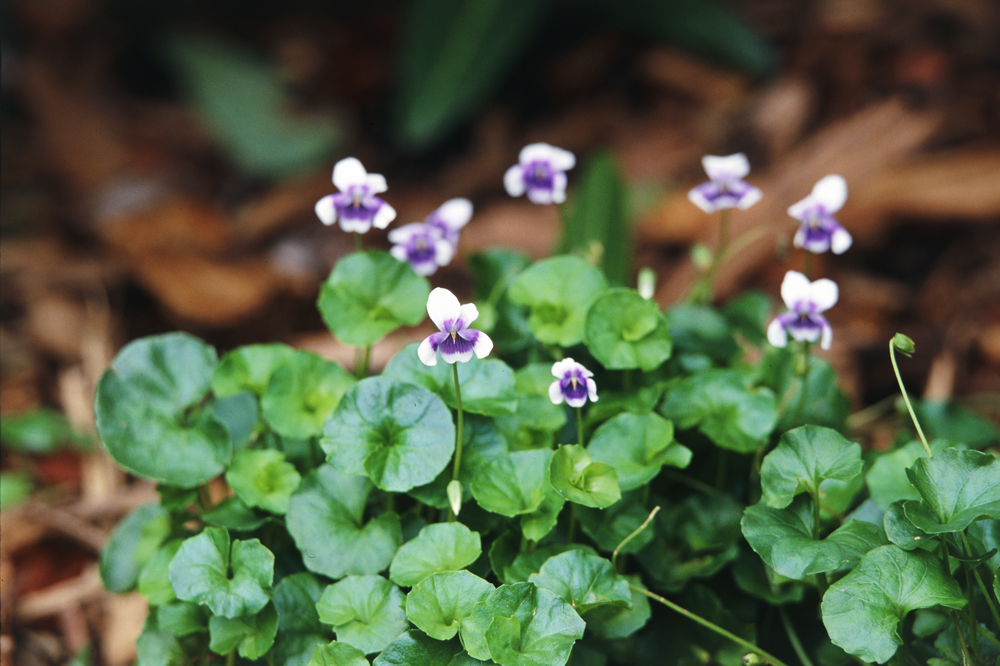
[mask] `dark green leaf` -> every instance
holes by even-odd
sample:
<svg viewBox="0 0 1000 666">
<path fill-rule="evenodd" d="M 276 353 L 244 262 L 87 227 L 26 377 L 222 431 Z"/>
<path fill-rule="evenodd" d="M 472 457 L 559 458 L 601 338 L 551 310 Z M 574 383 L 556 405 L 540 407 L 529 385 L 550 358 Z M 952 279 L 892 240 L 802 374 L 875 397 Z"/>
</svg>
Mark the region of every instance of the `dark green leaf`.
<svg viewBox="0 0 1000 666">
<path fill-rule="evenodd" d="M 776 430 L 785 431 L 804 424 L 820 425 L 839 430 L 844 430 L 846 418 L 850 411 L 850 403 L 837 384 L 837 374 L 825 360 L 815 355 L 809 355 L 804 396 L 802 389 L 803 382 L 799 370 L 801 356 L 792 345 L 784 348 L 767 346 L 764 357 L 758 365 L 754 382 L 770 388 L 780 401 L 780 414 Z"/>
<path fill-rule="evenodd" d="M 366 654 L 381 651 L 409 626 L 403 607 L 404 595 L 398 588 L 386 579 L 376 575 L 350 576 L 327 587 L 317 605 L 320 621 L 333 626 L 338 641 L 354 646 Z"/>
<path fill-rule="evenodd" d="M 217 527 L 222 527 L 231 531 L 248 532 L 254 531 L 264 524 L 268 519 L 267 515 L 261 512 L 256 512 L 248 506 L 238 497 L 231 497 L 225 499 L 201 515 L 206 524 Z"/>
<path fill-rule="evenodd" d="M 510 250 L 497 249 L 474 254 L 467 259 L 467 264 L 475 279 L 475 293 L 480 314 L 475 326 L 488 333 L 494 342 L 497 353 L 501 355 L 519 351 L 531 344 L 532 338 L 525 309 L 510 302 L 506 294 L 507 287 L 515 277 L 532 263 L 530 258 L 523 254 Z"/>
<path fill-rule="evenodd" d="M 136 642 L 136 649 L 139 666 L 186 666 L 190 665 L 190 660 L 175 635 L 166 629 L 160 627 L 157 621 L 157 614 L 154 609 L 147 618 L 144 624 L 142 632 Z"/>
<path fill-rule="evenodd" d="M 622 500 L 602 510 L 582 508 L 578 511 L 578 517 L 581 528 L 597 545 L 603 552 L 613 552 L 619 544 L 645 521 L 650 512 L 641 504 L 640 492 L 625 493 Z M 636 553 L 649 544 L 654 535 L 652 530 L 646 528 L 624 546 L 621 553 Z"/>
<path fill-rule="evenodd" d="M 513 303 L 530 307 L 528 322 L 532 332 L 538 340 L 546 344 L 554 344 L 567 347 L 577 344 L 583 340 L 584 325 L 589 308 L 607 288 L 607 281 L 601 272 L 579 257 L 568 255 L 561 255 L 539 261 L 521 273 L 509 286 L 508 295 Z"/>
<path fill-rule="evenodd" d="M 569 604 L 580 614 L 598 606 L 609 604 L 627 607 L 631 604 L 631 594 L 628 581 L 614 570 L 610 561 L 599 556 L 578 550 L 571 550 L 552 557 L 543 564 L 540 572 L 530 575 L 529 581 L 556 594 Z"/>
<path fill-rule="evenodd" d="M 606 291 L 596 299 L 587 312 L 584 340 L 588 349 L 606 369 L 641 369 L 648 372 L 657 368 L 671 355 L 672 343 L 666 320 L 655 302 L 645 300 L 633 289 L 615 288 Z"/>
<path fill-rule="evenodd" d="M 206 606 L 201 605 L 191 602 L 176 601 L 156 608 L 156 619 L 162 629 L 178 637 L 182 637 L 190 635 L 209 632 L 209 622 L 211 614 Z"/>
<path fill-rule="evenodd" d="M 752 596 L 760 599 L 772 605 L 778 605 L 801 602 L 805 590 L 804 586 L 791 579 L 779 574 L 761 560 L 759 556 L 749 551 L 743 551 L 732 567 L 733 578 L 740 590 Z"/>
<path fill-rule="evenodd" d="M 530 541 L 539 542 L 554 529 L 558 522 L 558 517 L 567 500 L 551 485 L 547 489 L 542 504 L 534 511 L 521 515 L 520 523 L 523 536 Z"/>
<path fill-rule="evenodd" d="M 232 618 L 215 615 L 209 619 L 210 640 L 210 649 L 218 654 L 227 654 L 235 648 L 241 656 L 247 659 L 255 660 L 267 654 L 274 642 L 278 624 L 278 615 L 273 604 L 269 602 L 261 611 L 253 615 Z"/>
<path fill-rule="evenodd" d="M 806 425 L 787 432 L 782 436 L 777 447 L 764 458 L 761 470 L 761 482 L 764 500 L 770 507 L 783 508 L 790 504 L 795 495 L 806 492 L 817 501 L 820 496 L 820 488 L 823 481 L 829 479 L 850 482 L 860 475 L 862 470 L 861 449 L 859 444 L 850 442 L 836 431 L 828 428 Z"/>
<path fill-rule="evenodd" d="M 471 483 L 476 471 L 490 462 L 507 455 L 507 445 L 492 419 L 473 415 L 465 415 L 463 427 L 463 446 L 458 480 L 462 483 L 464 500 L 471 498 Z M 410 495 L 424 503 L 440 509 L 448 508 L 447 485 L 452 479 L 452 466 L 446 466 L 430 484 L 414 488 L 408 491 Z"/>
<path fill-rule="evenodd" d="M 749 290 L 725 303 L 722 313 L 734 330 L 741 334 L 752 344 L 762 347 L 766 340 L 765 331 L 768 318 L 773 310 L 773 299 L 763 292 L 756 290 Z"/>
<path fill-rule="evenodd" d="M 140 571 L 137 580 L 137 589 L 153 606 L 167 604 L 176 598 L 168 576 L 168 568 L 170 563 L 182 544 L 183 540 L 178 538 L 167 541 L 146 563 Z"/>
<path fill-rule="evenodd" d="M 473 666 L 484 663 L 472 659 L 462 651 L 462 646 L 457 639 L 444 642 L 429 637 L 417 629 L 411 628 L 391 642 L 374 661 L 372 666 Z"/>
<path fill-rule="evenodd" d="M 87 439 L 75 431 L 63 414 L 49 408 L 37 408 L 27 412 L 18 414 L 6 413 L 0 425 L 0 438 L 6 450 L 11 451 L 44 455 L 52 453 L 65 445 L 81 447 L 87 444 Z"/>
<path fill-rule="evenodd" d="M 929 534 L 917 528 L 905 515 L 903 509 L 903 500 L 891 504 L 883 516 L 883 525 L 888 539 L 897 546 L 908 551 L 921 547 L 925 543 L 934 539 L 937 535 Z"/>
<path fill-rule="evenodd" d="M 293 439 L 305 439 L 320 435 L 326 420 L 338 405 L 345 393 L 355 384 L 355 380 L 339 365 L 310 352 L 296 350 L 292 355 L 282 361 L 271 374 L 261 398 L 261 409 L 264 420 L 282 437 Z"/>
<path fill-rule="evenodd" d="M 488 511 L 511 517 L 532 512 L 539 508 L 545 498 L 549 484 L 549 464 L 552 452 L 547 449 L 513 452 L 482 467 L 475 473 L 471 486 L 473 494 L 479 504 Z"/>
<path fill-rule="evenodd" d="M 602 638 L 607 639 L 624 638 L 630 636 L 643 628 L 651 617 L 651 609 L 648 597 L 630 588 L 630 604 L 626 607 L 614 604 L 607 604 L 596 607 L 586 612 L 585 620 L 587 624 L 587 628 Z M 626 576 L 625 581 L 644 589 L 639 576 Z"/>
<path fill-rule="evenodd" d="M 971 450 L 946 449 L 933 457 L 919 459 L 906 471 L 910 481 L 920 494 L 921 501 L 911 500 L 903 503 L 903 510 L 906 516 L 918 529 L 931 534 L 962 531 L 973 521 L 984 519 L 1000 520 L 1000 460 L 992 455 Z"/>
<path fill-rule="evenodd" d="M 580 550 L 597 555 L 591 547 L 577 543 L 553 543 L 530 551 L 518 553 L 513 559 L 510 565 L 504 567 L 502 577 L 505 583 L 509 584 L 528 581 L 531 575 L 540 571 L 544 563 L 553 556 L 572 550 Z"/>
<path fill-rule="evenodd" d="M 979 449 L 1000 442 L 1000 434 L 995 426 L 983 417 L 953 402 L 921 401 L 914 401 L 913 406 L 919 420 L 928 437 L 948 440 L 962 443 L 971 448 Z"/>
<path fill-rule="evenodd" d="M 170 517 L 168 512 L 157 504 L 152 503 L 140 506 L 130 514 L 115 528 L 101 554 L 100 561 L 100 573 L 105 586 L 110 592 L 123 593 L 131 589 L 136 583 L 141 570 L 157 553 L 170 531 Z"/>
<path fill-rule="evenodd" d="M 674 346 L 674 356 L 685 371 L 690 372 L 698 366 L 707 367 L 728 365 L 739 353 L 740 349 L 735 340 L 730 325 L 725 318 L 712 308 L 690 304 L 681 304 L 670 309 L 665 314 Z"/>
<path fill-rule="evenodd" d="M 611 465 L 617 472 L 619 486 L 623 492 L 640 487 L 654 479 L 664 465 L 681 468 L 687 467 L 691 459 L 692 451 L 673 440 L 673 424 L 655 414 L 638 414 L 622 413 L 602 424 L 592 435 L 587 450 L 593 459 Z"/>
<path fill-rule="evenodd" d="M 865 473 L 865 479 L 871 499 L 881 509 L 886 511 L 893 502 L 910 499 L 919 499 L 919 494 L 909 481 L 905 471 L 918 459 L 928 455 L 919 440 L 914 440 L 890 452 L 879 454 Z M 939 453 L 952 444 L 944 440 L 935 440 L 930 443 L 932 453 Z"/>
</svg>

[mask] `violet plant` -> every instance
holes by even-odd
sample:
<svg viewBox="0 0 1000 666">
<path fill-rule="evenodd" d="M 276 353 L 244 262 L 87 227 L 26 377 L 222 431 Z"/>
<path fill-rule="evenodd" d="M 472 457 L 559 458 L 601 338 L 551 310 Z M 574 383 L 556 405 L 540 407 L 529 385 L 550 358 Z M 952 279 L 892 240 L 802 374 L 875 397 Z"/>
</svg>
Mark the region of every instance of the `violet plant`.
<svg viewBox="0 0 1000 666">
<path fill-rule="evenodd" d="M 754 291 L 715 307 L 709 289 L 698 301 L 660 307 L 646 273 L 640 290 L 612 285 L 600 269 L 573 253 L 533 262 L 512 251 L 490 251 L 469 258 L 478 300 L 470 304 L 428 281 L 471 217 L 471 203 L 452 199 L 425 220 L 390 231 L 396 249 L 359 251 L 338 261 L 321 290 L 317 306 L 335 339 L 364 351 L 352 372 L 314 354 L 277 343 L 238 347 L 223 354 L 191 335 L 175 333 L 136 340 L 120 351 L 98 386 L 95 408 L 100 439 L 111 456 L 133 475 L 158 482 L 160 501 L 140 506 L 116 528 L 100 560 L 105 586 L 118 593 L 138 589 L 151 607 L 136 649 L 141 666 L 178 666 L 213 663 L 306 666 L 500 666 L 758 664 L 992 664 L 1000 655 L 1000 464 L 996 429 L 955 408 L 911 401 L 899 383 L 920 442 L 901 426 L 891 451 L 867 451 L 847 438 L 849 406 L 831 366 L 810 347 L 830 348 L 836 323 L 823 317 L 839 296 L 834 282 L 789 271 L 779 291 L 789 311 L 772 317 L 772 299 Z M 389 223 L 384 181 L 347 159 L 333 173 L 339 193 L 316 206 L 322 220 L 355 234 Z M 540 143 L 525 149 L 503 183 L 510 193 L 541 203 L 562 201 L 573 155 Z M 693 199 L 738 207 L 748 205 L 745 158 L 705 162 L 711 179 Z M 428 314 L 438 331 L 403 348 L 373 377 L 368 362 L 371 347 L 393 330 L 421 323 Z M 819 229 L 838 206 L 820 187 L 819 207 L 795 209 Z M 913 342 L 898 334 L 889 354 L 914 353 Z"/>
</svg>

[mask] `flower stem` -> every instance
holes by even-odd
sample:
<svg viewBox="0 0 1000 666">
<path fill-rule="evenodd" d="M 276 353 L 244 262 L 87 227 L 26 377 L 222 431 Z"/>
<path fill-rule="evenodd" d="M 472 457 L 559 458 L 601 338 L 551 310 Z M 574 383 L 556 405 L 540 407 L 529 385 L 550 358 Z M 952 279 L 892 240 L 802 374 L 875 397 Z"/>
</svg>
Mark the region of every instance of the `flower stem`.
<svg viewBox="0 0 1000 666">
<path fill-rule="evenodd" d="M 970 567 L 973 575 L 980 589 L 993 617 L 995 623 L 998 629 L 1000 629 L 1000 613 L 982 579 L 978 571 L 977 564 Z M 964 548 L 965 553 L 968 557 L 973 552 L 964 531 L 960 532 Z M 999 571 L 997 575 L 1000 575 Z"/>
<path fill-rule="evenodd" d="M 463 434 L 463 413 L 458 370 L 458 363 L 452 364 L 457 406 L 457 422 L 455 452 L 454 459 L 453 474 L 452 481 L 458 481 L 462 456 Z M 449 509 L 449 522 L 454 521 L 457 517 L 454 510 Z"/>
<path fill-rule="evenodd" d="M 894 339 L 890 341 L 889 347 L 891 363 L 906 406 L 922 443 L 929 457 L 932 457 L 931 450 L 910 402 L 907 392 L 903 384 L 895 356 L 895 346 Z"/>
<path fill-rule="evenodd" d="M 662 604 L 689 619 L 749 650 L 765 659 L 773 666 L 788 666 L 784 662 L 762 649 L 692 612 L 687 610 L 671 601 L 634 584 L 630 584 L 631 589 L 649 598 Z"/>
<path fill-rule="evenodd" d="M 363 349 L 359 347 L 357 350 L 355 368 L 355 375 L 358 380 L 365 378 L 368 374 L 372 349 L 372 345 L 370 344 Z"/>
<path fill-rule="evenodd" d="M 812 277 L 812 267 L 813 253 L 807 250 L 806 250 L 804 255 L 803 264 L 803 273 L 807 279 L 811 281 Z"/>
<path fill-rule="evenodd" d="M 363 238 L 361 233 L 355 232 L 354 236 L 355 248 L 355 252 L 363 252 Z"/>
<path fill-rule="evenodd" d="M 617 558 L 622 548 L 639 535 L 642 531 L 646 529 L 660 510 L 660 506 L 655 506 L 643 523 L 621 541 L 613 552 L 611 561 L 614 569 L 617 571 Z"/>
<path fill-rule="evenodd" d="M 789 618 L 786 610 L 784 606 L 779 606 L 778 609 L 781 620 L 789 640 L 792 646 L 803 666 L 813 666 L 812 662 L 809 658 Z"/>
<path fill-rule="evenodd" d="M 584 444 L 583 430 L 582 407 L 576 407 L 576 420 L 578 433 L 578 444 L 582 449 Z"/>
</svg>

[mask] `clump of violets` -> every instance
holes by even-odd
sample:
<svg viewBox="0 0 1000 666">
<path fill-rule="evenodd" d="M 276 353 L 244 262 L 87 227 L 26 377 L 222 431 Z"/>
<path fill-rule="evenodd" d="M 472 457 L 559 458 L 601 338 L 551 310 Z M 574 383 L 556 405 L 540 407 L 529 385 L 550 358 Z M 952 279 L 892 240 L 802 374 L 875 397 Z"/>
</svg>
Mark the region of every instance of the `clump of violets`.
<svg viewBox="0 0 1000 666">
<path fill-rule="evenodd" d="M 383 229 L 396 218 L 396 211 L 387 203 L 376 195 L 387 190 L 386 179 L 380 174 L 369 174 L 357 158 L 349 157 L 338 161 L 333 169 L 332 180 L 339 192 L 324 197 L 315 204 L 315 213 L 325 225 L 330 226 L 336 221 L 344 232 L 366 233 L 372 226 Z"/>
<path fill-rule="evenodd" d="M 598 398 L 592 372 L 571 358 L 566 358 L 555 363 L 552 368 L 552 374 L 558 379 L 549 386 L 549 396 L 552 403 L 558 405 L 564 401 L 570 406 L 576 408 L 582 407 L 587 401 L 596 402 Z"/>
<path fill-rule="evenodd" d="M 702 159 L 702 164 L 710 180 L 697 186 L 689 191 L 688 199 L 708 214 L 720 210 L 734 208 L 745 210 L 759 201 L 762 195 L 761 190 L 742 180 L 751 170 L 746 154 L 738 153 L 727 156 L 704 155 Z"/>
<path fill-rule="evenodd" d="M 509 168 L 504 177 L 505 190 L 514 198 L 526 193 L 529 200 L 537 204 L 564 203 L 566 196 L 567 177 L 565 172 L 574 167 L 576 162 L 574 153 L 543 143 L 537 143 L 524 146 L 519 155 L 519 163 Z"/>
<path fill-rule="evenodd" d="M 440 231 L 426 223 L 414 222 L 395 229 L 389 232 L 388 239 L 394 244 L 390 251 L 391 255 L 400 261 L 408 262 L 418 275 L 428 276 L 436 272 L 438 267 L 447 265 L 454 255 L 455 249 L 453 245 L 442 237 Z"/>
<path fill-rule="evenodd" d="M 836 255 L 845 252 L 851 245 L 853 240 L 851 236 L 832 215 L 841 209 L 847 198 L 847 185 L 845 179 L 838 175 L 828 175 L 817 182 L 812 191 L 807 197 L 789 207 L 788 215 L 802 222 L 793 239 L 794 246 L 817 254 L 832 250 Z"/>
<path fill-rule="evenodd" d="M 787 271 L 781 286 L 781 296 L 789 311 L 778 315 L 769 325 L 767 331 L 768 342 L 777 347 L 786 347 L 788 334 L 798 341 L 814 343 L 819 339 L 822 349 L 829 349 L 832 341 L 832 328 L 822 313 L 832 307 L 838 301 L 839 293 L 836 283 L 826 278 L 810 282 L 806 276 L 796 271 Z"/>
<path fill-rule="evenodd" d="M 468 362 L 474 353 L 479 359 L 487 356 L 493 348 L 493 343 L 489 336 L 481 331 L 469 328 L 470 324 L 478 318 L 478 310 L 475 304 L 460 304 L 456 296 L 449 290 L 442 288 L 435 288 L 430 292 L 427 302 L 427 313 L 440 331 L 430 335 L 422 341 L 417 350 L 419 359 L 427 366 L 436 366 L 438 351 L 445 363 Z"/>
</svg>

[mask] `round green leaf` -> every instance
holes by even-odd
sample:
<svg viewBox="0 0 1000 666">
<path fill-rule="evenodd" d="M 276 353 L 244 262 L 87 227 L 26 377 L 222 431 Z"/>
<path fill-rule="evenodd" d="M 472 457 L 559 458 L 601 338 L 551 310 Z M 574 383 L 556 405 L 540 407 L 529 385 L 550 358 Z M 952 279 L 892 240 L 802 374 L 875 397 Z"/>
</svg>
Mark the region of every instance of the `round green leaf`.
<svg viewBox="0 0 1000 666">
<path fill-rule="evenodd" d="M 530 541 L 539 542 L 557 525 L 559 515 L 566 501 L 550 484 L 546 491 L 542 504 L 534 511 L 521 515 L 520 522 L 523 536 Z"/>
<path fill-rule="evenodd" d="M 824 596 L 821 607 L 823 621 L 832 642 L 851 654 L 871 662 L 884 663 L 892 657 L 902 642 L 898 632 L 898 624 L 912 610 L 940 605 L 955 609 L 964 607 L 966 600 L 956 582 L 945 570 L 939 559 L 924 551 L 906 552 L 893 545 L 886 545 L 867 553 L 856 568 L 830 588 Z"/>
<path fill-rule="evenodd" d="M 539 508 L 544 500 L 549 486 L 548 473 L 550 459 L 553 453 L 549 450 L 530 450 L 513 452 L 482 467 L 475 473 L 471 486 L 473 495 L 481 507 L 491 512 L 511 517 L 532 512 Z"/>
<path fill-rule="evenodd" d="M 585 506 L 597 508 L 606 508 L 621 499 L 621 492 L 618 485 L 617 473 L 613 467 L 605 463 L 592 461 L 586 450 L 578 445 L 562 445 L 552 456 L 549 476 L 552 486 L 567 500 Z"/>
<path fill-rule="evenodd" d="M 202 514 L 201 518 L 206 524 L 216 527 L 222 527 L 232 532 L 250 532 L 259 528 L 269 519 L 267 514 L 254 510 L 236 495 L 225 499 Z"/>
<path fill-rule="evenodd" d="M 661 413 L 681 428 L 698 427 L 699 431 L 720 447 L 743 453 L 755 452 L 762 441 L 771 434 L 777 419 L 777 405 L 773 393 L 767 388 L 748 388 L 746 377 L 738 371 L 717 369 L 703 372 L 682 379 L 669 390 L 660 408 Z"/>
<path fill-rule="evenodd" d="M 381 576 L 373 575 L 349 576 L 327 587 L 316 606 L 320 620 L 333 626 L 338 641 L 354 646 L 366 654 L 381 651 L 409 626 L 403 607 L 404 595 L 397 587 Z"/>
<path fill-rule="evenodd" d="M 100 572 L 105 588 L 112 592 L 121 593 L 127 592 L 135 586 L 141 570 L 157 553 L 170 531 L 170 515 L 160 504 L 150 503 L 141 506 L 128 515 L 113 531 L 100 556 Z"/>
<path fill-rule="evenodd" d="M 490 416 L 512 414 L 516 408 L 515 378 L 513 370 L 501 360 L 487 358 L 458 364 L 459 383 L 461 391 L 463 411 Z M 443 362 L 430 367 L 422 363 L 416 353 L 419 343 L 411 343 L 405 347 L 390 360 L 382 376 L 400 381 L 421 386 L 436 394 L 451 408 L 457 409 L 457 404 L 452 365 Z"/>
<path fill-rule="evenodd" d="M 176 599 L 173 589 L 168 576 L 168 566 L 184 541 L 180 538 L 168 540 L 142 568 L 137 579 L 137 589 L 153 606 L 167 604 Z"/>
<path fill-rule="evenodd" d="M 410 628 L 389 644 L 373 662 L 373 666 L 479 666 L 484 663 L 467 656 L 458 640 L 440 641 L 432 638 L 415 628 Z"/>
<path fill-rule="evenodd" d="M 764 458 L 761 470 L 761 482 L 764 500 L 770 507 L 781 508 L 788 506 L 795 495 L 807 491 L 813 499 L 818 497 L 822 480 L 831 479 L 848 482 L 853 480 L 862 473 L 861 449 L 859 444 L 850 442 L 835 430 L 818 426 L 806 425 L 787 432 L 782 436 L 777 447 Z"/>
<path fill-rule="evenodd" d="M 529 577 L 529 582 L 551 591 L 568 603 L 580 614 L 598 606 L 610 604 L 626 607 L 630 605 L 632 597 L 628 581 L 615 571 L 610 561 L 597 555 L 578 550 L 571 550 L 552 557 L 543 564 L 540 572 L 533 574 Z"/>
<path fill-rule="evenodd" d="M 285 664 L 285 666 L 307 666 L 317 646 L 326 644 L 334 637 L 330 628 L 319 621 L 316 605 L 322 594 L 324 587 L 312 573 L 300 572 L 286 576 L 275 586 L 273 602 L 278 612 L 278 632 L 272 653 L 276 664 Z"/>
<path fill-rule="evenodd" d="M 207 607 L 192 602 L 174 601 L 175 602 L 160 606 L 155 609 L 157 622 L 161 628 L 178 637 L 188 636 L 194 634 L 203 634 L 209 632 L 209 621 L 211 614 Z"/>
<path fill-rule="evenodd" d="M 384 490 L 404 492 L 416 486 L 430 483 L 448 464 L 454 451 L 455 433 L 451 412 L 439 398 L 424 388 L 383 377 L 371 377 L 360 382 L 347 393 L 324 427 L 324 435 L 320 442 L 331 463 L 346 474 L 367 474 L 378 487 Z"/>
<path fill-rule="evenodd" d="M 412 623 L 433 638 L 440 640 L 449 640 L 459 632 L 463 620 L 468 617 L 476 603 L 480 601 L 493 592 L 494 588 L 490 583 L 467 571 L 447 571 L 432 574 L 415 585 L 406 598 L 406 616 Z"/>
<path fill-rule="evenodd" d="M 633 289 L 615 288 L 607 291 L 594 302 L 587 313 L 585 327 L 585 342 L 588 349 L 603 366 L 609 369 L 630 369 L 639 368 L 645 371 L 654 370 L 670 357 L 672 344 L 667 322 L 654 301 L 644 299 Z"/>
<path fill-rule="evenodd" d="M 921 547 L 925 542 L 932 541 L 937 536 L 923 531 L 914 526 L 904 513 L 902 499 L 891 504 L 883 516 L 883 524 L 888 540 L 901 548 L 908 551 Z"/>
<path fill-rule="evenodd" d="M 607 604 L 596 607 L 586 613 L 587 628 L 602 638 L 607 639 L 624 638 L 632 635 L 644 627 L 651 616 L 651 608 L 648 597 L 633 589 L 629 588 L 631 603 L 629 607 L 612 604 Z M 644 589 L 639 576 L 627 576 L 625 581 Z"/>
<path fill-rule="evenodd" d="M 214 349 L 189 334 L 175 333 L 136 340 L 126 346 L 117 356 L 101 379 L 95 397 L 96 424 L 100 438 L 110 455 L 120 464 L 134 474 L 177 486 L 194 487 L 222 473 L 233 451 L 228 429 L 210 410 L 200 407 L 208 393 L 217 358 Z"/>
<path fill-rule="evenodd" d="M 684 468 L 690 463 L 692 452 L 673 439 L 673 424 L 656 414 L 640 414 L 622 413 L 603 423 L 593 434 L 586 450 L 594 460 L 611 465 L 617 472 L 619 486 L 623 492 L 641 487 L 656 477 L 663 465 Z"/>
<path fill-rule="evenodd" d="M 278 624 L 278 615 L 273 604 L 269 602 L 260 612 L 249 616 L 231 618 L 215 615 L 209 619 L 210 641 L 210 649 L 218 654 L 225 655 L 237 647 L 239 655 L 247 659 L 255 660 L 267 654 L 274 642 Z"/>
<path fill-rule="evenodd" d="M 920 495 L 907 478 L 906 471 L 918 458 L 926 457 L 927 453 L 919 440 L 913 440 L 889 452 L 878 455 L 865 473 L 865 481 L 874 504 L 884 511 L 894 502 L 902 500 L 919 499 Z M 948 442 L 943 440 L 935 440 L 930 443 L 931 451 L 936 454 L 952 445 Z"/>
<path fill-rule="evenodd" d="M 983 519 L 1000 520 L 1000 460 L 992 455 L 972 450 L 947 449 L 929 458 L 919 458 L 907 472 L 908 479 L 921 495 L 921 501 L 910 500 L 903 503 L 903 510 L 907 518 L 919 529 L 930 534 L 963 531 L 970 523 Z"/>
<path fill-rule="evenodd" d="M 152 609 L 144 624 L 142 632 L 136 641 L 137 663 L 141 666 L 188 666 L 191 661 L 175 635 L 168 630 L 160 627 L 158 622 L 156 609 Z"/>
<path fill-rule="evenodd" d="M 390 579 L 398 585 L 408 587 L 413 586 L 432 574 L 438 572 L 459 570 L 474 562 L 482 552 L 481 547 L 480 535 L 459 522 L 429 524 L 421 530 L 417 537 L 402 545 L 396 553 L 390 566 Z"/>
<path fill-rule="evenodd" d="M 326 325 L 339 340 L 347 344 L 361 346 L 372 344 L 394 329 L 404 325 L 416 325 L 426 317 L 426 303 L 430 290 L 429 281 L 415 273 L 408 263 L 399 261 L 383 250 L 353 253 L 339 261 L 322 287 L 318 301 L 318 307 Z"/>
<path fill-rule="evenodd" d="M 554 344 L 567 347 L 577 344 L 583 340 L 584 323 L 590 306 L 607 288 L 607 281 L 600 271 L 577 256 L 563 255 L 539 261 L 518 275 L 508 287 L 508 296 L 513 303 L 530 307 L 528 323 L 532 332 L 538 340 L 546 344 Z"/>
<path fill-rule="evenodd" d="M 225 476 L 236 495 L 248 505 L 262 508 L 273 513 L 282 514 L 286 512 L 291 495 L 299 485 L 301 478 L 293 465 L 285 460 L 284 453 L 269 448 L 268 450 L 246 450 L 236 453 Z"/>
<path fill-rule="evenodd" d="M 369 666 L 369 662 L 362 651 L 351 645 L 343 642 L 334 641 L 328 644 L 316 646 L 307 666 Z"/>
<path fill-rule="evenodd" d="M 336 363 L 324 359 L 310 352 L 296 350 L 275 368 L 268 381 L 261 397 L 261 409 L 264 420 L 281 436 L 293 439 L 306 439 L 319 435 L 327 418 L 335 409 L 344 395 L 355 383 L 355 379 Z"/>
<path fill-rule="evenodd" d="M 346 477 L 330 465 L 322 465 L 304 479 L 290 501 L 286 518 L 288 530 L 302 554 L 306 567 L 312 571 L 337 579 L 349 574 L 369 574 L 378 573 L 388 567 L 403 538 L 398 514 L 387 512 L 365 523 L 362 518 L 372 483 L 365 477 Z"/>
<path fill-rule="evenodd" d="M 263 393 L 271 376 L 277 368 L 289 361 L 297 353 L 295 349 L 283 344 L 257 344 L 240 347 L 225 354 L 214 371 L 211 382 L 212 389 L 216 396 L 223 397 L 248 392 L 260 397 Z"/>
<path fill-rule="evenodd" d="M 252 615 L 261 610 L 271 599 L 274 564 L 274 555 L 256 539 L 246 541 L 236 540 L 230 545 L 230 537 L 225 529 L 208 527 L 199 535 L 186 539 L 169 565 L 169 578 L 178 599 L 207 604 L 214 614 L 230 618 Z"/>
</svg>

